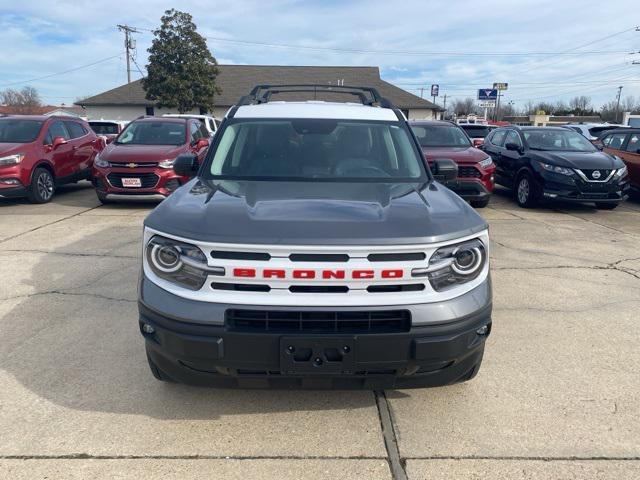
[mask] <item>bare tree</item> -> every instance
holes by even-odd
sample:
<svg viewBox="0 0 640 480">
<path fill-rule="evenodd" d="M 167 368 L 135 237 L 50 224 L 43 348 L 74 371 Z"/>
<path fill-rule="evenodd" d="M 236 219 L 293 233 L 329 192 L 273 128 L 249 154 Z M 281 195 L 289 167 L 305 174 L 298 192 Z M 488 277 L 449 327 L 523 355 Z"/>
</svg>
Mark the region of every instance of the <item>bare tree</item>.
<svg viewBox="0 0 640 480">
<path fill-rule="evenodd" d="M 476 112 L 476 104 L 474 98 L 468 97 L 464 99 L 454 100 L 452 103 L 452 108 L 453 112 L 457 115 L 466 115 L 471 114 Z"/>
<path fill-rule="evenodd" d="M 584 96 L 577 96 L 570 100 L 569 105 L 572 111 L 572 113 L 582 115 L 593 112 L 591 105 L 591 98 L 583 95 Z"/>
<path fill-rule="evenodd" d="M 37 113 L 37 110 L 42 104 L 39 94 L 35 88 L 27 86 L 20 90 L 8 89 L 0 92 L 0 103 L 4 105 L 15 107 L 17 112 L 21 114 L 30 114 Z"/>
<path fill-rule="evenodd" d="M 632 96 L 628 96 L 621 100 L 619 109 L 617 109 L 617 101 L 615 100 L 610 101 L 603 105 L 600 110 L 600 115 L 603 120 L 609 122 L 614 122 L 622 120 L 622 112 L 631 112 L 632 114 L 636 114 L 640 113 L 640 103 Z M 618 117 L 616 121 L 616 111 L 618 111 Z"/>
</svg>

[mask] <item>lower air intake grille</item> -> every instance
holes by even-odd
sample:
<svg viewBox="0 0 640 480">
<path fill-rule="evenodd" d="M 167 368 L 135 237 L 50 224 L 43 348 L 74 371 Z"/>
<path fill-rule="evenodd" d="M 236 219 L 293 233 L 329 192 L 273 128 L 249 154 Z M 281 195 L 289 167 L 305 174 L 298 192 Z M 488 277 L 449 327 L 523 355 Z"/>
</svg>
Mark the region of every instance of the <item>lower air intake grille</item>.
<svg viewBox="0 0 640 480">
<path fill-rule="evenodd" d="M 459 166 L 458 171 L 458 176 L 461 177 L 470 177 L 479 178 L 482 176 L 481 172 L 474 167 L 464 166 Z"/>
<path fill-rule="evenodd" d="M 281 333 L 285 332 L 324 333 L 389 333 L 409 331 L 411 326 L 411 313 L 405 310 L 371 311 L 278 311 L 228 309 L 225 315 L 226 326 L 229 330 L 251 332 L 266 332 Z"/>
</svg>

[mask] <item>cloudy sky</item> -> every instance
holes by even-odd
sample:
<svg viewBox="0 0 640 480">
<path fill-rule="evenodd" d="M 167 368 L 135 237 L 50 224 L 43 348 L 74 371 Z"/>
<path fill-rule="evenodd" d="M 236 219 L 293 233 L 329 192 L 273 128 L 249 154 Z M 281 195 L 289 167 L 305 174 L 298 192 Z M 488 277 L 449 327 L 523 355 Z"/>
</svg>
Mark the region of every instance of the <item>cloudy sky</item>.
<svg viewBox="0 0 640 480">
<path fill-rule="evenodd" d="M 157 27 L 163 11 L 174 6 L 192 14 L 200 32 L 207 37 L 209 46 L 220 63 L 303 65 L 379 65 L 383 78 L 419 95 L 419 89 L 435 83 L 452 99 L 474 96 L 477 89 L 489 87 L 495 81 L 510 83 L 505 99 L 519 106 L 529 101 L 554 101 L 580 95 L 590 96 L 595 107 L 615 98 L 618 86 L 623 86 L 623 98 L 628 95 L 640 96 L 640 62 L 640 52 L 640 41 L 638 0 L 559 0 L 336 1 L 257 0 L 164 2 L 147 0 L 111 0 L 104 2 L 77 0 L 0 0 L 0 90 L 34 85 L 47 103 L 60 104 L 107 90 L 126 82 L 123 35 L 115 25 L 127 24 L 141 29 L 134 37 L 137 43 L 137 58 L 133 78 L 140 78 L 147 60 L 147 50 L 154 35 L 148 30 Z"/>
</svg>

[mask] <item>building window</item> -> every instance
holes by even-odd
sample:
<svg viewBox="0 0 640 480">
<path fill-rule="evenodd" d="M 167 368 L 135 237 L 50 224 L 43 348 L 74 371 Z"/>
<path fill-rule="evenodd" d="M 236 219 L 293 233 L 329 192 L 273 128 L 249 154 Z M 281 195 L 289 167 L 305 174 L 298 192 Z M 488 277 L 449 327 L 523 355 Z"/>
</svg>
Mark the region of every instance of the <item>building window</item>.
<svg viewBox="0 0 640 480">
<path fill-rule="evenodd" d="M 154 116 L 154 107 L 152 106 L 147 106 L 146 108 L 146 112 L 145 114 L 149 116 Z"/>
</svg>

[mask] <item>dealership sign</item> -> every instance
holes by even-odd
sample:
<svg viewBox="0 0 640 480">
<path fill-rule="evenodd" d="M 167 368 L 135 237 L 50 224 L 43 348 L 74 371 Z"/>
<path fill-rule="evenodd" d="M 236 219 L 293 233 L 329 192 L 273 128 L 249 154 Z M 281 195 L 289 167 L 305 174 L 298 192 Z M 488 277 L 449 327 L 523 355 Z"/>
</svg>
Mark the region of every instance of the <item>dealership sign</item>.
<svg viewBox="0 0 640 480">
<path fill-rule="evenodd" d="M 508 89 L 508 83 L 503 83 L 497 82 L 493 84 L 493 89 L 500 90 L 498 91 L 503 91 Z"/>
<path fill-rule="evenodd" d="M 438 84 L 434 84 L 432 85 L 431 86 L 431 96 L 436 97 L 439 95 L 439 86 Z"/>
<path fill-rule="evenodd" d="M 478 102 L 478 106 L 482 108 L 491 108 L 495 107 L 496 103 L 495 101 L 480 101 L 482 102 Z"/>
<path fill-rule="evenodd" d="M 497 100 L 498 93 L 498 89 L 479 89 L 478 92 L 478 100 L 483 101 L 493 101 Z"/>
</svg>

